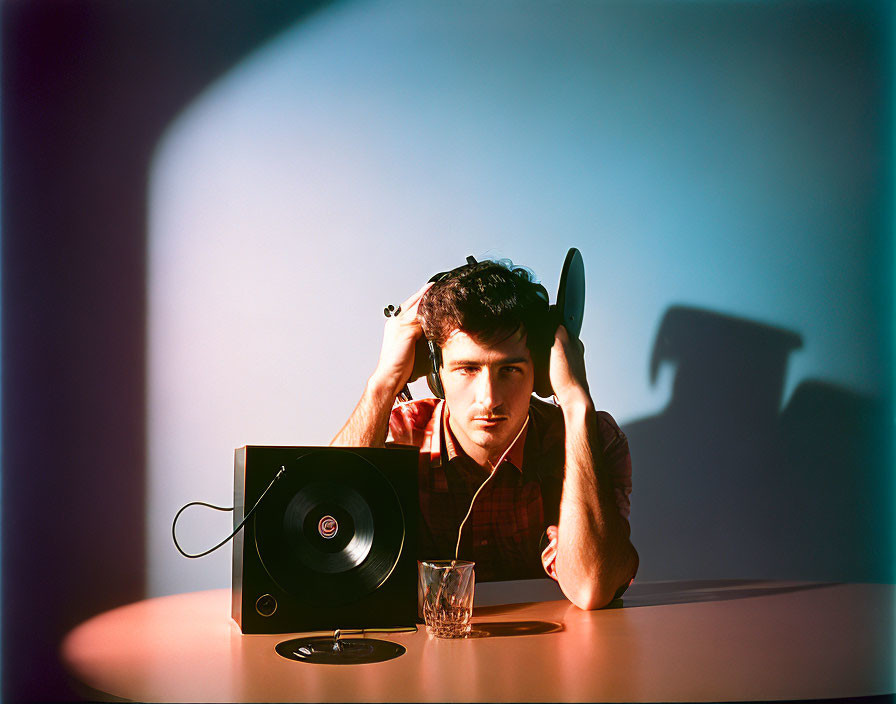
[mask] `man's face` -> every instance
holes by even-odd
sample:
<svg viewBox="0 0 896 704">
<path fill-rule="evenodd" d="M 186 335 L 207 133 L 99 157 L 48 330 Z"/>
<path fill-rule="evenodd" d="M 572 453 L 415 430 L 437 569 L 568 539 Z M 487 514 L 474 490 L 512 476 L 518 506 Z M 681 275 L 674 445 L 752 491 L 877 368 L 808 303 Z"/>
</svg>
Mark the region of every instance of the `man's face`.
<svg viewBox="0 0 896 704">
<path fill-rule="evenodd" d="M 534 368 L 524 333 L 518 332 L 502 342 L 490 347 L 484 346 L 463 331 L 455 330 L 442 346 L 441 378 L 449 414 L 450 428 L 466 453 L 480 465 L 485 466 L 486 461 L 496 462 L 513 441 L 526 419 L 534 383 Z"/>
</svg>

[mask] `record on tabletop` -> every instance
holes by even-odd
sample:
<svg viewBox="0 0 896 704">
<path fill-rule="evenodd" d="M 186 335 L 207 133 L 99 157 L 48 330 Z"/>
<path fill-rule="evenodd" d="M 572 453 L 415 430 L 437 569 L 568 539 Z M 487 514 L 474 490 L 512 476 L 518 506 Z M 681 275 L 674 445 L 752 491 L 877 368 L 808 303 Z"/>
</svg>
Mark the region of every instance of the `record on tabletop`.
<svg viewBox="0 0 896 704">
<path fill-rule="evenodd" d="M 351 638 L 335 640 L 333 636 L 309 637 L 293 639 L 281 642 L 275 648 L 278 654 L 289 659 L 317 664 L 360 664 L 381 662 L 395 658 L 405 653 L 407 649 L 394 642 L 370 638 Z"/>
<path fill-rule="evenodd" d="M 392 572 L 404 546 L 405 524 L 400 502 L 392 486 L 372 463 L 350 452 L 317 452 L 311 451 L 286 465 L 286 471 L 259 508 L 255 520 L 255 546 L 265 570 L 281 589 L 310 603 L 331 606 L 346 604 L 360 599 L 380 586 Z"/>
</svg>

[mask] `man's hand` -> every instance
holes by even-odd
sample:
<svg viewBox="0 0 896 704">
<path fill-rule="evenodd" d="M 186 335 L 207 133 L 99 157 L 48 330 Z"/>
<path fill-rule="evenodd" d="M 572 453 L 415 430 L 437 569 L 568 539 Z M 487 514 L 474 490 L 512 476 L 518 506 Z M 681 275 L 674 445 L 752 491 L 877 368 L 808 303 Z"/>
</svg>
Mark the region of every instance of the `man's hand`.
<svg viewBox="0 0 896 704">
<path fill-rule="evenodd" d="M 555 333 L 554 343 L 551 349 L 549 369 L 551 386 L 561 408 L 566 408 L 575 403 L 592 404 L 586 374 L 583 343 L 577 339 L 571 339 L 568 332 L 564 326 L 560 325 Z"/>
<path fill-rule="evenodd" d="M 387 436 L 390 413 L 397 394 L 407 382 L 421 375 L 428 359 L 426 353 L 418 352 L 415 365 L 415 348 L 423 338 L 422 324 L 417 314 L 420 299 L 432 284 L 427 284 L 400 305 L 399 315 L 387 319 L 379 362 L 350 418 L 329 444 L 336 446 L 367 447 L 382 447 Z"/>
<path fill-rule="evenodd" d="M 390 403 L 406 383 L 415 379 L 425 372 L 426 366 L 419 359 L 415 365 L 415 348 L 419 348 L 418 341 L 422 340 L 423 334 L 421 322 L 417 314 L 418 307 L 424 293 L 432 286 L 429 282 L 401 304 L 399 314 L 386 320 L 382 345 L 378 364 L 368 383 L 376 388 L 386 390 L 391 394 Z"/>
</svg>

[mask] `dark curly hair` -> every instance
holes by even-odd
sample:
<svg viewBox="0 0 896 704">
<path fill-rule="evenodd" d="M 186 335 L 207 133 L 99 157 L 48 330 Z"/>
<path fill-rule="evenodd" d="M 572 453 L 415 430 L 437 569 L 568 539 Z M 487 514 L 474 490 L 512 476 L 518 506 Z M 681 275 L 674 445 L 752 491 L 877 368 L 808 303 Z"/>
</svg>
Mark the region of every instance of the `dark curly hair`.
<svg viewBox="0 0 896 704">
<path fill-rule="evenodd" d="M 554 338 L 546 290 L 535 281 L 532 272 L 507 260 L 487 261 L 465 265 L 439 276 L 434 284 L 422 297 L 418 310 L 426 337 L 441 347 L 453 330 L 460 329 L 486 346 L 496 345 L 521 330 L 527 334 L 526 343 L 536 364 L 545 361 Z"/>
</svg>

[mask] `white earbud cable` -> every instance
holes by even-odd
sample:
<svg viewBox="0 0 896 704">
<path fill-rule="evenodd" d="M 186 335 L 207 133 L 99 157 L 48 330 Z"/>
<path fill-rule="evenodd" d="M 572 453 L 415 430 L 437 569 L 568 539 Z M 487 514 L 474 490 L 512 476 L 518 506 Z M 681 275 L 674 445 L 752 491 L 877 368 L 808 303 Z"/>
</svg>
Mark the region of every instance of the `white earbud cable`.
<svg viewBox="0 0 896 704">
<path fill-rule="evenodd" d="M 472 498 L 470 506 L 459 528 L 458 537 L 455 554 L 455 562 L 458 558 L 463 528 L 471 513 L 476 499 L 480 492 L 496 472 L 497 467 L 499 467 L 511 449 L 515 444 L 527 426 L 529 421 L 528 413 L 522 426 L 512 441 L 501 456 L 497 463 L 491 464 L 492 470 L 489 475 L 476 491 Z"/>
</svg>

